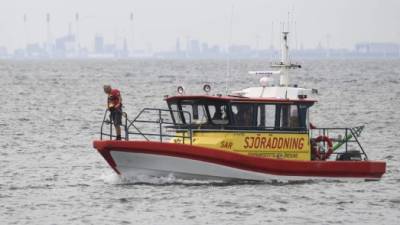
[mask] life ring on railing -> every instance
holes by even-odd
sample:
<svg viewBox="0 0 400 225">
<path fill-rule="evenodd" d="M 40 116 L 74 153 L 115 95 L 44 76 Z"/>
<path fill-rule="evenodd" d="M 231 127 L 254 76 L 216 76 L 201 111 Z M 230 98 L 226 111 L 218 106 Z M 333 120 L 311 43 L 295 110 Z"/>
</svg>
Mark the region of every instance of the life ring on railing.
<svg viewBox="0 0 400 225">
<path fill-rule="evenodd" d="M 320 160 L 324 160 L 328 159 L 333 152 L 333 147 L 332 140 L 327 136 L 318 136 L 314 141 L 313 147 L 313 151 L 315 154 L 316 158 Z M 321 142 L 326 142 L 327 150 L 322 151 L 322 148 L 323 146 L 319 144 Z"/>
</svg>

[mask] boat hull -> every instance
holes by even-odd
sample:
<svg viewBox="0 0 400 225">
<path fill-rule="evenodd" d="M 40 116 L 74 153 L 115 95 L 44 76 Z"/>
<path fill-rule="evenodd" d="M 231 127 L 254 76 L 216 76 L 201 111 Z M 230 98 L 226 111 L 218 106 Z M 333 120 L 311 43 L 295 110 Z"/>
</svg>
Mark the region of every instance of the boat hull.
<svg viewBox="0 0 400 225">
<path fill-rule="evenodd" d="M 373 161 L 300 161 L 273 159 L 250 156 L 214 149 L 182 144 L 166 143 L 147 141 L 94 141 L 94 146 L 105 159 L 108 163 L 118 174 L 129 177 L 134 177 L 142 175 L 156 177 L 174 176 L 174 178 L 204 180 L 253 180 L 257 181 L 284 180 L 337 179 L 380 179 L 385 172 L 386 166 L 385 162 Z"/>
<path fill-rule="evenodd" d="M 116 162 L 118 162 L 116 168 L 122 175 L 129 177 L 136 177 L 142 175 L 153 177 L 166 177 L 171 175 L 176 178 L 181 179 L 212 180 L 222 180 L 227 181 L 240 179 L 241 180 L 267 180 L 274 179 L 274 177 L 267 174 L 238 169 L 226 166 L 184 158 L 153 154 L 124 152 L 118 151 L 112 151 L 111 155 Z"/>
</svg>

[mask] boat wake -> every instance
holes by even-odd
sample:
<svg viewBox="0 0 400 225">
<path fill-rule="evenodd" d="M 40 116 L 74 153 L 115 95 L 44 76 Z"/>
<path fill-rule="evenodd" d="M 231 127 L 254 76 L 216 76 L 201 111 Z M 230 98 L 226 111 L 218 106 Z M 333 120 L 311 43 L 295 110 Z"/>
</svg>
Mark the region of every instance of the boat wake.
<svg viewBox="0 0 400 225">
<path fill-rule="evenodd" d="M 142 185 L 163 186 L 174 185 L 197 186 L 221 186 L 244 185 L 271 185 L 275 186 L 296 185 L 312 184 L 318 182 L 313 180 L 293 181 L 273 180 L 263 181 L 241 180 L 206 180 L 190 179 L 186 179 L 176 178 L 172 173 L 167 176 L 155 177 L 153 176 L 141 175 L 126 177 L 128 176 L 122 176 L 112 173 L 108 174 L 104 174 L 101 179 L 106 183 L 116 185 Z"/>
<path fill-rule="evenodd" d="M 171 185 L 210 185 L 227 184 L 227 182 L 220 180 L 204 180 L 186 179 L 182 179 L 176 178 L 172 173 L 167 176 L 158 177 L 143 175 L 132 176 L 126 177 L 128 176 L 122 176 L 112 173 L 109 174 L 103 174 L 101 178 L 104 182 L 108 184 L 121 185 L 154 185 L 158 186 Z"/>
</svg>

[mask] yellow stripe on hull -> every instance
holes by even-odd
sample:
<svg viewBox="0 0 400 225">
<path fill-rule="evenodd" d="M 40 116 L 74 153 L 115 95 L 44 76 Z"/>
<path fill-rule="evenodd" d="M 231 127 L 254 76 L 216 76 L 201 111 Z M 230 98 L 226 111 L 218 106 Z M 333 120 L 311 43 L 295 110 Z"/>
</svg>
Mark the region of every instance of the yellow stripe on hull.
<svg viewBox="0 0 400 225">
<path fill-rule="evenodd" d="M 310 141 L 308 133 L 301 134 L 297 133 L 247 132 L 236 132 L 232 131 L 228 132 L 224 131 L 193 131 L 192 142 L 193 145 L 229 151 L 241 154 L 262 157 L 292 160 L 310 160 L 311 154 Z M 183 143 L 182 138 L 176 138 L 171 141 L 177 143 Z M 189 137 L 186 131 L 184 136 Z M 186 139 L 185 144 L 189 143 L 188 139 Z M 182 135 L 182 133 L 178 133 L 178 135 Z"/>
</svg>

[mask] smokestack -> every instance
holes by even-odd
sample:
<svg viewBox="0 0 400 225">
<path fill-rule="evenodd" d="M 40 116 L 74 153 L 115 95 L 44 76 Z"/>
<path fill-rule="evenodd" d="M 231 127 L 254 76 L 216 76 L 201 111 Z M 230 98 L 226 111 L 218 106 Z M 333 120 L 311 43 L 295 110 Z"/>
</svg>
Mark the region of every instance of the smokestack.
<svg viewBox="0 0 400 225">
<path fill-rule="evenodd" d="M 131 52 L 132 56 L 134 54 L 135 46 L 135 37 L 134 22 L 134 16 L 132 11 L 130 14 L 131 33 Z"/>
<path fill-rule="evenodd" d="M 47 50 L 49 55 L 51 54 L 52 46 L 51 34 L 50 23 L 50 15 L 48 12 L 46 15 L 47 31 Z"/>
<path fill-rule="evenodd" d="M 79 30 L 79 13 L 75 13 L 75 19 L 76 27 L 75 36 L 76 40 L 75 41 L 76 46 L 75 48 L 78 55 L 80 52 L 80 45 Z"/>
<path fill-rule="evenodd" d="M 27 47 L 29 43 L 29 38 L 28 29 L 28 25 L 27 23 L 28 19 L 26 13 L 23 16 L 24 27 L 25 37 L 25 46 Z"/>
</svg>

